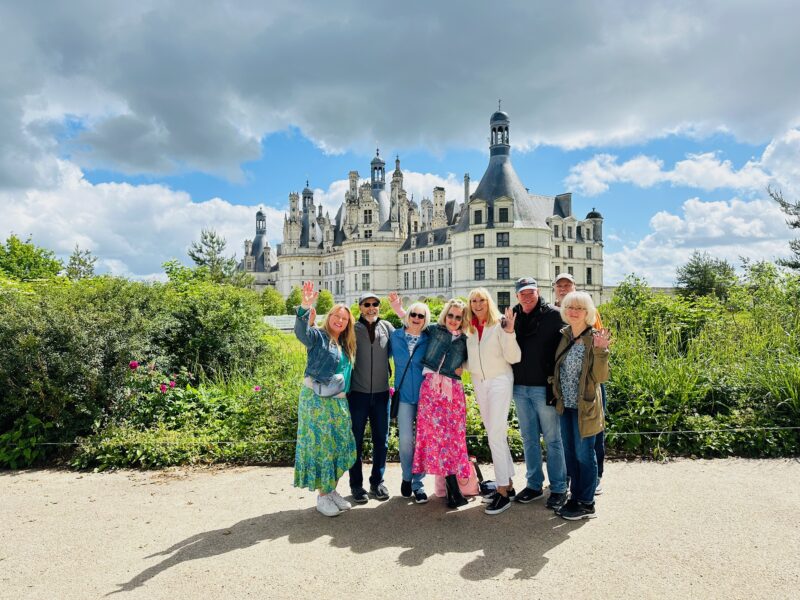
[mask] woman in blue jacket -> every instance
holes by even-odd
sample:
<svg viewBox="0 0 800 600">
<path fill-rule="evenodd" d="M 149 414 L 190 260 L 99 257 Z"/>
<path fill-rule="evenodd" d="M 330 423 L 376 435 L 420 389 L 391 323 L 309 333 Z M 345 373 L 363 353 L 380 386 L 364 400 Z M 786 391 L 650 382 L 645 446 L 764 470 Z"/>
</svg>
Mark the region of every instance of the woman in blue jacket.
<svg viewBox="0 0 800 600">
<path fill-rule="evenodd" d="M 298 307 L 294 330 L 297 337 L 307 348 L 307 363 L 298 405 L 298 425 L 294 480 L 294 486 L 319 491 L 316 507 L 319 512 L 330 518 L 352 507 L 336 490 L 338 480 L 356 461 L 356 451 L 346 394 L 348 390 L 355 354 L 354 318 L 345 304 L 336 304 L 330 310 L 321 328 L 314 328 L 309 321 L 318 293 L 314 289 L 313 281 L 303 283 L 302 304 Z"/>
<path fill-rule="evenodd" d="M 419 393 L 423 379 L 423 360 L 428 344 L 428 336 L 425 330 L 430 320 L 430 311 L 426 304 L 418 302 L 411 305 L 403 320 L 403 327 L 396 329 L 391 336 L 391 345 L 395 368 L 395 387 L 399 390 L 400 398 L 397 419 L 399 442 L 399 452 L 402 471 L 401 493 L 403 497 L 414 497 L 416 503 L 421 504 L 429 501 L 424 489 L 423 479 L 426 473 L 411 472 L 415 445 L 415 423 L 417 416 Z"/>
</svg>

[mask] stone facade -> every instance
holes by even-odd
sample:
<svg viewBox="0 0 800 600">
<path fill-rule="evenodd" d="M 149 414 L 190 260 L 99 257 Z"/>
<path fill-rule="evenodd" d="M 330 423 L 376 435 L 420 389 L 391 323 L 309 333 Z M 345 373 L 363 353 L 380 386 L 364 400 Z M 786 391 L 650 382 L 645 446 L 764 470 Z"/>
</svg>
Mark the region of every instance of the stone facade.
<svg viewBox="0 0 800 600">
<path fill-rule="evenodd" d="M 385 163 L 378 152 L 370 164 L 370 180 L 361 183 L 357 170 L 349 172 L 349 188 L 334 218 L 315 205 L 312 191 L 307 184 L 301 195 L 293 191 L 289 196 L 289 210 L 284 219 L 283 238 L 274 257 L 265 236 L 266 227 L 262 211 L 256 215 L 256 239 L 245 242 L 245 257 L 240 266 L 255 277 L 257 290 L 272 285 L 284 296 L 306 279 L 314 280 L 319 289 L 329 289 L 337 302 L 353 303 L 365 289 L 383 296 L 396 289 L 406 302 L 426 297 L 466 296 L 473 287 L 486 287 L 500 306 L 515 303 L 513 281 L 524 275 L 536 276 L 545 299 L 552 299 L 552 280 L 558 272 L 572 272 L 579 288 L 590 292 L 597 303 L 601 300 L 603 287 L 603 217 L 594 210 L 581 219 L 572 214 L 571 194 L 567 193 L 552 197 L 528 193 L 511 165 L 508 114 L 497 110 L 490 119 L 490 162 L 475 192 L 469 195 L 469 175 L 464 176 L 464 201 L 446 200 L 444 188 L 437 188 L 418 205 L 405 192 L 399 158 L 386 191 Z"/>
</svg>

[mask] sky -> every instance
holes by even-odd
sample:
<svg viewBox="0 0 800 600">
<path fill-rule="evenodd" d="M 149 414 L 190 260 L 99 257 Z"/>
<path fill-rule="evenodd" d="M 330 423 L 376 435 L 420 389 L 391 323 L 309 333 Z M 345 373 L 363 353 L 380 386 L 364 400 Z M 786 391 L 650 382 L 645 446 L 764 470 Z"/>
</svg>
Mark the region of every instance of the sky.
<svg viewBox="0 0 800 600">
<path fill-rule="evenodd" d="M 262 206 L 272 247 L 280 242 L 289 193 L 309 185 L 332 216 L 343 200 L 350 169 L 366 178 L 377 147 L 390 174 L 399 155 L 407 191 L 418 201 L 444 185 L 448 199 L 463 200 L 463 175 L 469 172 L 474 190 L 488 163 L 489 118 L 499 105 L 509 114 L 513 164 L 525 186 L 537 194 L 573 193 L 573 210 L 580 219 L 594 208 L 604 216 L 605 285 L 613 285 L 632 272 L 656 286 L 674 285 L 675 270 L 697 250 L 739 265 L 742 258 L 772 260 L 787 255 L 792 232 L 766 190 L 775 188 L 792 201 L 800 192 L 800 4 L 792 1 L 619 1 L 418 2 L 215 1 L 61 2 L 0 0 L 0 242 L 13 233 L 68 258 L 76 244 L 98 256 L 97 271 L 140 279 L 163 278 L 162 263 L 173 258 L 190 263 L 185 251 L 205 227 L 224 235 L 230 253 L 242 257 L 244 239 L 255 236 L 255 212 Z"/>
</svg>

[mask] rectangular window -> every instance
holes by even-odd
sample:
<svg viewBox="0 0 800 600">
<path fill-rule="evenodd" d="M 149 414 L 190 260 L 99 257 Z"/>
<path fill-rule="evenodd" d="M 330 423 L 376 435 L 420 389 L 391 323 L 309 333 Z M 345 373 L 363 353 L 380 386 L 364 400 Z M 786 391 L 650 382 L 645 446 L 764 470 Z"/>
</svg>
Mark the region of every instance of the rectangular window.
<svg viewBox="0 0 800 600">
<path fill-rule="evenodd" d="M 510 258 L 497 258 L 497 279 L 510 279 Z"/>
<path fill-rule="evenodd" d="M 438 272 L 438 287 L 443 288 L 444 286 L 444 269 L 439 267 Z"/>
<path fill-rule="evenodd" d="M 571 239 L 573 237 L 572 232 L 572 226 L 568 226 L 567 229 L 567 238 Z"/>
<path fill-rule="evenodd" d="M 417 274 L 418 273 L 414 272 L 412 274 L 412 288 L 415 289 L 416 289 L 417 285 Z"/>
<path fill-rule="evenodd" d="M 425 289 L 426 285 L 426 274 L 424 270 L 420 272 L 420 287 Z"/>
<path fill-rule="evenodd" d="M 448 250 L 447 255 L 448 253 L 448 259 L 452 258 L 451 257 L 451 247 L 447 247 L 449 248 L 446 250 Z"/>
<path fill-rule="evenodd" d="M 452 285 L 452 267 L 448 268 L 448 287 L 451 287 Z"/>
<path fill-rule="evenodd" d="M 510 292 L 497 292 L 497 298 L 498 308 L 503 311 L 510 306 Z"/>
<path fill-rule="evenodd" d="M 358 274 L 354 274 L 354 291 L 358 291 Z"/>
<path fill-rule="evenodd" d="M 361 251 L 361 261 L 363 266 L 370 266 L 369 250 L 366 250 L 366 249 Z"/>
<path fill-rule="evenodd" d="M 567 258 L 573 258 L 574 250 L 572 246 L 568 246 L 568 253 Z"/>
<path fill-rule="evenodd" d="M 364 224 L 372 224 L 372 210 L 365 210 L 364 213 Z"/>
<path fill-rule="evenodd" d="M 509 217 L 508 208 L 499 208 L 498 213 L 498 221 L 501 223 L 506 223 L 509 221 Z"/>
<path fill-rule="evenodd" d="M 561 270 L 561 266 L 559 265 L 555 265 L 554 270 L 554 278 L 558 276 L 562 271 Z"/>
<path fill-rule="evenodd" d="M 587 240 L 591 240 L 592 235 L 592 231 L 591 228 L 587 227 L 586 230 L 586 238 Z"/>
<path fill-rule="evenodd" d="M 570 275 L 574 275 L 574 270 L 572 266 L 569 266 L 568 268 L 568 272 Z"/>
<path fill-rule="evenodd" d="M 424 260 L 425 255 L 424 251 L 420 251 L 419 254 L 419 262 L 423 264 Z"/>
<path fill-rule="evenodd" d="M 365 239 L 369 239 L 372 238 L 372 230 L 366 230 L 365 229 L 364 234 Z"/>
<path fill-rule="evenodd" d="M 590 267 L 586 269 L 586 284 L 588 285 L 592 285 L 592 267 L 591 269 Z"/>
<path fill-rule="evenodd" d="M 432 269 L 430 270 L 429 271 L 429 279 L 428 279 L 430 287 L 434 287 L 434 270 Z"/>
<path fill-rule="evenodd" d="M 444 256 L 444 253 L 443 248 L 438 248 L 437 255 L 437 259 L 439 260 L 443 260 Z"/>
<path fill-rule="evenodd" d="M 592 259 L 592 249 L 588 247 L 586 249 L 586 258 L 588 259 Z"/>
<path fill-rule="evenodd" d="M 484 248 L 484 234 L 477 234 L 475 235 L 474 236 L 474 248 Z"/>
<path fill-rule="evenodd" d="M 507 232 L 497 233 L 496 243 L 497 247 L 509 247 L 510 243 L 510 234 Z"/>
<path fill-rule="evenodd" d="M 485 280 L 485 259 L 474 259 L 474 280 Z"/>
<path fill-rule="evenodd" d="M 478 225 L 482 224 L 482 211 L 480 210 L 476 210 L 473 214 L 473 224 Z"/>
<path fill-rule="evenodd" d="M 410 273 L 406 272 L 404 274 L 404 289 L 408 289 L 409 285 L 409 274 Z"/>
<path fill-rule="evenodd" d="M 370 274 L 368 273 L 363 273 L 362 276 L 362 290 L 369 290 L 370 288 Z"/>
<path fill-rule="evenodd" d="M 555 245 L 554 247 L 555 257 L 558 258 L 561 256 L 560 253 L 560 245 Z"/>
<path fill-rule="evenodd" d="M 353 262 L 354 266 L 358 266 L 358 254 L 357 250 L 354 250 L 353 253 Z"/>
<path fill-rule="evenodd" d="M 416 264 L 416 253 L 411 253 L 412 264 Z"/>
<path fill-rule="evenodd" d="M 559 237 L 559 225 L 554 225 L 553 227 L 554 233 L 554 237 L 557 238 Z"/>
<path fill-rule="evenodd" d="M 434 260 L 433 257 L 433 250 L 432 248 L 429 252 L 428 258 L 429 262 L 432 262 Z"/>
<path fill-rule="evenodd" d="M 404 253 L 404 264 L 408 264 L 409 260 L 409 257 L 407 252 L 405 255 Z"/>
</svg>

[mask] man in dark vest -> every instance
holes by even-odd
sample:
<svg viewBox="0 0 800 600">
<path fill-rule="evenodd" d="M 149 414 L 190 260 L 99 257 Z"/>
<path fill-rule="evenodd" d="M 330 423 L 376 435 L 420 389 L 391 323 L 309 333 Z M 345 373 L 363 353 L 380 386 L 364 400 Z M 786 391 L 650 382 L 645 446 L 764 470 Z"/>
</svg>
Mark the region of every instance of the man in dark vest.
<svg viewBox="0 0 800 600">
<path fill-rule="evenodd" d="M 371 474 L 369 478 L 370 494 L 379 500 L 389 499 L 389 493 L 383 481 L 388 445 L 389 419 L 389 374 L 390 336 L 394 329 L 390 322 L 378 318 L 380 301 L 376 294 L 367 292 L 362 294 L 359 300 L 360 317 L 355 325 L 356 343 L 356 358 L 348 398 L 353 430 L 357 452 L 357 461 L 349 471 L 351 492 L 355 502 L 362 504 L 368 502 L 368 495 L 363 486 L 362 462 L 363 442 L 367 420 L 370 424 L 373 447 Z"/>
</svg>

